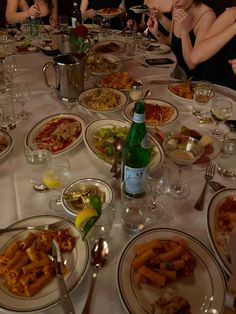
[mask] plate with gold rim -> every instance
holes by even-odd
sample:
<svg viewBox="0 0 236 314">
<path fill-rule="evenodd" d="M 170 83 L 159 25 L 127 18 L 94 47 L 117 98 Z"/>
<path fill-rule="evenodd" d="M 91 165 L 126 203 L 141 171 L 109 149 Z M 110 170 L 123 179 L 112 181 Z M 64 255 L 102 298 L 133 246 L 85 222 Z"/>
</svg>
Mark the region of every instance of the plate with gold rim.
<svg viewBox="0 0 236 314">
<path fill-rule="evenodd" d="M 65 277 L 65 281 L 68 291 L 71 292 L 79 285 L 87 272 L 90 264 L 90 257 L 89 246 L 87 240 L 82 241 L 82 236 L 79 230 L 75 226 L 71 220 L 55 215 L 40 215 L 38 216 L 34 216 L 23 219 L 9 226 L 9 228 L 47 224 L 53 223 L 61 220 L 65 220 L 62 228 L 68 228 L 71 235 L 73 235 L 76 239 L 76 244 L 72 251 L 63 255 L 69 272 Z M 56 277 L 55 276 L 51 282 L 50 282 L 32 297 L 27 297 L 14 294 L 9 290 L 2 280 L 0 282 L 0 307 L 5 310 L 26 313 L 39 313 L 39 311 L 45 310 L 60 302 L 60 296 Z M 39 232 L 37 231 L 30 231 L 14 231 L 1 234 L 0 239 L 0 250 L 1 252 L 7 248 L 12 242 L 24 239 L 30 232 Z"/>
</svg>

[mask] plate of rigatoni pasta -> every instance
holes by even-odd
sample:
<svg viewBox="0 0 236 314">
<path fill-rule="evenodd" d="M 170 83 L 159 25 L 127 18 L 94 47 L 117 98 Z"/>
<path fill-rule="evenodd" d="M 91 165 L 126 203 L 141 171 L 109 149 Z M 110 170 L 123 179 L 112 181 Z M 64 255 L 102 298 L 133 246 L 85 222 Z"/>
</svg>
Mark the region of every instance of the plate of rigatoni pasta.
<svg viewBox="0 0 236 314">
<path fill-rule="evenodd" d="M 41 215 L 23 219 L 8 227 L 13 231 L 1 234 L 0 239 L 0 308 L 9 311 L 27 313 L 37 313 L 41 310 L 45 310 L 59 302 L 60 298 L 54 263 L 52 256 L 52 239 L 56 240 L 59 246 L 62 257 L 62 266 L 63 274 L 68 291 L 71 292 L 81 281 L 87 272 L 90 262 L 89 247 L 87 241 L 83 241 L 80 232 L 70 220 L 58 216 L 48 215 Z M 16 228 L 27 226 L 35 226 L 55 223 L 61 221 L 60 228 L 53 230 L 45 230 L 41 231 L 35 230 L 13 230 Z"/>
<path fill-rule="evenodd" d="M 140 234 L 131 240 L 122 251 L 118 264 L 117 279 L 119 295 L 124 306 L 128 313 L 151 314 L 159 314 L 168 313 L 175 314 L 180 313 L 184 314 L 223 313 L 226 287 L 224 274 L 217 260 L 207 247 L 198 240 L 192 236 L 179 230 L 167 228 L 150 229 Z"/>
</svg>

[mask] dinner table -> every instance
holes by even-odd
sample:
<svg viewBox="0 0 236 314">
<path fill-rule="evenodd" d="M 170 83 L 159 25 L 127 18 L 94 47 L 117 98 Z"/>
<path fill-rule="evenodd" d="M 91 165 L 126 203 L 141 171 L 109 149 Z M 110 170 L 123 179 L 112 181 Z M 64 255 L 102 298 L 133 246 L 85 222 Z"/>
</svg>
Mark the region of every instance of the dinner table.
<svg viewBox="0 0 236 314">
<path fill-rule="evenodd" d="M 32 113 L 30 119 L 17 121 L 15 129 L 8 131 L 14 141 L 12 149 L 0 162 L 0 198 L 1 202 L 0 211 L 1 215 L 0 228 L 4 228 L 25 218 L 40 215 L 59 215 L 49 208 L 49 200 L 54 192 L 50 191 L 43 193 L 35 192 L 29 179 L 29 171 L 24 152 L 25 138 L 28 133 L 40 120 L 55 114 L 65 113 L 76 114 L 83 118 L 87 124 L 102 119 L 117 119 L 126 120 L 122 109 L 112 112 L 93 112 L 81 106 L 78 102 L 66 103 L 58 99 L 55 89 L 51 89 L 46 85 L 42 69 L 47 62 L 51 61 L 53 57 L 47 56 L 41 51 L 23 53 L 15 53 L 17 68 L 14 79 L 17 82 L 26 82 L 30 89 L 31 96 L 25 106 L 26 110 Z M 62 155 L 70 161 L 72 172 L 71 182 L 83 178 L 96 178 L 104 181 L 112 187 L 115 197 L 114 202 L 115 216 L 108 242 L 109 246 L 109 256 L 107 262 L 98 274 L 91 306 L 91 314 L 108 313 L 120 314 L 126 312 L 126 308 L 121 299 L 117 279 L 118 265 L 122 252 L 133 236 L 127 234 L 122 227 L 121 216 L 120 180 L 113 177 L 109 166 L 88 149 L 83 140 L 72 149 L 67 151 Z M 175 122 L 161 131 L 167 133 L 179 129 L 181 125 L 197 130 L 201 133 L 210 135 L 214 124 L 198 124 L 196 118 L 192 113 L 192 102 L 173 95 L 168 89 L 168 81 L 177 81 L 182 78 L 176 76 L 177 61 L 175 55 L 170 51 L 158 56 L 172 59 L 174 64 L 159 66 L 146 66 L 143 53 L 137 50 L 132 56 L 127 56 L 124 52 L 117 54 L 122 61 L 122 70 L 142 81 L 144 91 L 150 89 L 151 93 L 150 98 L 163 100 L 175 106 L 178 110 L 179 115 Z M 168 228 L 181 231 L 195 238 L 212 252 L 207 229 L 207 211 L 208 205 L 215 192 L 209 188 L 206 197 L 203 211 L 194 210 L 194 205 L 203 187 L 206 164 L 200 165 L 193 165 L 183 170 L 183 178 L 191 188 L 191 194 L 185 199 L 178 200 L 171 198 L 167 193 L 158 197 L 165 206 L 164 215 L 145 228 Z M 74 287 L 70 294 L 76 313 L 81 313 L 87 298 L 92 278 L 93 269 L 91 265 L 85 275 L 76 287 Z M 223 86 L 214 85 L 215 93 L 229 97 L 236 101 L 236 91 Z M 84 84 L 86 89 L 96 87 L 96 81 L 99 76 L 93 74 L 87 69 Z M 216 172 L 214 179 L 229 188 L 235 188 L 235 179 L 227 178 Z M 39 309 L 36 313 L 64 313 L 59 299 L 51 307 L 44 309 Z M 170 168 L 172 179 L 177 176 L 177 168 L 165 157 Z M 74 217 L 67 212 L 63 210 L 58 214 L 74 221 Z M 236 119 L 236 105 L 233 106 L 232 119 Z M 6 313 L 12 312 L 2 307 L 0 313 Z M 21 109 L 17 104 L 15 110 L 17 114 Z M 155 136 L 155 128 L 149 131 Z M 214 283 L 216 290 L 218 283 Z M 230 313 L 230 309 L 223 312 Z"/>
</svg>

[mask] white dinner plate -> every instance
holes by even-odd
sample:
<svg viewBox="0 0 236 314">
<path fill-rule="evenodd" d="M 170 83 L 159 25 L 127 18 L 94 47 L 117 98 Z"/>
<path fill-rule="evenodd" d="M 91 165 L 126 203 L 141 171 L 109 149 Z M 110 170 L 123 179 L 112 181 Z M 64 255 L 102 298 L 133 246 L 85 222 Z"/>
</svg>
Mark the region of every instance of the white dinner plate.
<svg viewBox="0 0 236 314">
<path fill-rule="evenodd" d="M 121 85 L 126 86 L 127 86 L 127 88 L 117 88 L 117 81 L 119 84 L 119 78 L 121 81 L 123 77 L 124 77 L 123 75 L 121 79 L 119 76 L 118 78 L 120 72 L 116 72 L 109 74 L 103 77 L 97 79 L 96 81 L 96 85 L 99 87 L 104 87 L 102 81 L 104 78 L 106 81 L 108 77 L 109 78 L 108 82 L 111 82 L 111 86 L 108 87 L 118 89 L 121 91 L 127 92 L 130 90 L 131 86 L 134 82 L 137 82 L 143 85 L 143 82 L 139 79 L 135 77 L 131 76 L 127 77 L 127 80 L 126 78 L 121 82 L 125 82 Z M 114 80 L 110 80 L 110 76 L 115 77 L 115 80 L 113 79 Z M 106 84 L 107 86 L 107 81 L 106 82 L 105 86 Z M 129 85 L 130 87 L 129 89 L 128 87 Z M 115 83 L 113 82 L 115 81 Z M 127 81 L 127 85 L 126 83 Z"/>
<path fill-rule="evenodd" d="M 92 47 L 95 52 L 102 53 L 120 53 L 124 51 L 125 47 L 125 43 L 121 41 L 115 40 L 105 40 L 97 43 Z"/>
<path fill-rule="evenodd" d="M 226 288 L 225 279 L 219 264 L 211 252 L 199 241 L 190 235 L 176 229 L 162 228 L 157 228 L 145 231 L 130 241 L 124 249 L 120 257 L 117 274 L 118 286 L 118 290 L 123 304 L 128 313 L 136 314 L 137 313 L 141 314 L 152 313 L 152 309 L 151 304 L 155 302 L 160 295 L 167 294 L 178 295 L 188 300 L 190 304 L 192 314 L 216 313 L 218 314 L 223 313 Z M 162 288 L 153 287 L 145 285 L 142 288 L 138 287 L 134 277 L 134 271 L 131 265 L 135 255 L 134 248 L 138 245 L 148 242 L 154 239 L 170 240 L 184 239 L 194 256 L 196 257 L 197 263 L 194 273 L 191 277 L 182 278 Z"/>
<path fill-rule="evenodd" d="M 122 120 L 114 119 L 102 119 L 100 120 L 94 121 L 88 124 L 86 128 L 85 129 L 83 136 L 84 136 L 84 141 L 87 147 L 92 154 L 110 166 L 113 162 L 113 159 L 109 160 L 102 158 L 98 152 L 96 145 L 97 139 L 95 138 L 95 134 L 99 129 L 104 128 L 121 127 L 125 127 L 129 128 L 131 124 Z M 158 161 L 160 165 L 163 163 L 164 157 L 164 153 L 160 145 L 156 139 L 150 135 L 149 136 L 149 137 L 154 146 L 154 149 L 156 153 L 155 157 Z"/>
<path fill-rule="evenodd" d="M 67 186 L 63 192 L 62 199 L 62 204 L 65 210 L 70 214 L 74 216 L 78 214 L 79 209 L 73 203 L 73 202 L 67 200 L 65 195 L 69 192 L 77 191 L 81 191 L 85 189 L 86 187 L 90 187 L 92 186 L 97 188 L 100 192 L 104 194 L 104 203 L 110 205 L 113 203 L 114 199 L 114 193 L 112 189 L 109 184 L 102 180 L 93 178 L 83 178 L 74 182 Z"/>
<path fill-rule="evenodd" d="M 25 145 L 28 147 L 34 143 L 35 138 L 39 132 L 47 127 L 47 124 L 55 120 L 62 121 L 66 118 L 69 118 L 80 123 L 81 125 L 81 132 L 79 133 L 77 138 L 73 138 L 71 143 L 70 143 L 60 150 L 56 152 L 53 153 L 53 155 L 57 155 L 57 156 L 67 152 L 71 150 L 81 143 L 83 139 L 83 135 L 82 134 L 86 124 L 85 119 L 80 116 L 76 114 L 68 113 L 63 113 L 59 114 L 55 114 L 48 117 L 44 118 L 38 122 L 32 128 L 27 134 L 25 138 Z M 49 138 L 54 130 L 53 128 L 51 132 L 50 129 L 48 133 Z M 40 141 L 43 142 L 45 141 Z"/>
<path fill-rule="evenodd" d="M 81 106 L 93 112 L 114 112 L 119 110 L 123 108 L 127 101 L 127 96 L 122 92 L 118 90 L 110 88 L 102 88 L 98 87 L 100 88 L 93 88 L 86 90 L 79 95 L 78 97 L 78 101 Z M 99 97 L 93 99 L 96 103 L 93 108 L 88 102 L 87 103 L 88 98 L 95 97 L 92 95 L 98 95 L 96 94 L 102 92 L 108 93 L 107 94 L 105 98 L 106 103 L 104 103 L 104 97 L 102 97 L 99 101 Z M 108 108 L 109 104 L 111 104 L 111 99 L 113 96 L 114 100 L 115 107 L 112 107 Z M 104 104 L 106 105 L 104 108 Z"/>
<path fill-rule="evenodd" d="M 79 231 L 70 220 L 64 218 L 59 216 L 47 215 L 42 215 L 38 216 L 30 217 L 19 221 L 8 227 L 18 227 L 53 223 L 61 220 L 65 220 L 65 225 L 62 225 L 62 228 L 68 228 L 71 234 L 76 237 L 76 244 L 72 252 L 64 254 L 67 266 L 70 271 L 65 277 L 65 280 L 68 291 L 71 292 L 81 281 L 84 277 L 90 264 L 90 257 L 89 246 L 87 240 L 82 241 L 82 237 Z M 1 280 L 0 283 L 0 308 L 7 310 L 25 313 L 33 312 L 38 314 L 40 310 L 45 310 L 59 302 L 60 300 L 57 278 L 55 277 L 49 284 L 32 297 L 28 297 L 18 296 L 10 292 Z M 12 232 L 4 233 L 0 235 L 0 251 L 2 251 L 13 241 L 25 238 L 30 231 L 16 231 Z"/>
<path fill-rule="evenodd" d="M 143 5 L 136 5 L 138 6 L 133 6 L 129 8 L 131 10 L 135 13 L 139 14 L 140 13 L 148 13 L 150 10 L 151 9 Z"/>
<path fill-rule="evenodd" d="M 0 160 L 4 158 L 9 154 L 13 147 L 13 141 L 11 135 L 6 131 L 1 129 L 0 132 Z"/>
<path fill-rule="evenodd" d="M 145 57 L 146 55 L 150 56 L 155 57 L 156 54 L 162 54 L 170 52 L 170 47 L 167 45 L 161 44 L 157 42 L 158 43 L 152 42 L 151 41 L 151 45 L 147 48 L 145 52 Z"/>
<path fill-rule="evenodd" d="M 211 200 L 208 207 L 207 218 L 207 227 L 209 239 L 212 248 L 219 261 L 226 273 L 230 276 L 231 274 L 231 265 L 227 256 L 224 251 L 221 247 L 219 243 L 216 239 L 216 225 L 219 208 L 219 206 L 227 197 L 232 196 L 236 199 L 236 189 L 223 189 L 215 194 Z M 221 239 L 226 241 L 226 243 L 228 243 L 229 237 L 229 233 L 223 233 Z"/>
<path fill-rule="evenodd" d="M 91 73 L 94 75 L 104 75 L 117 71 L 121 70 L 122 66 L 122 62 L 120 58 L 117 56 L 110 54 L 99 54 L 98 57 L 101 56 L 105 59 L 106 59 L 107 63 L 106 65 L 109 65 L 108 70 L 106 70 L 106 67 L 102 65 L 104 65 L 104 61 L 99 60 L 98 66 L 96 70 L 96 65 L 93 69 L 92 65 L 89 64 L 91 69 Z M 97 54 L 94 55 L 95 59 Z M 112 68 L 111 66 L 112 64 Z M 109 68 L 110 66 L 110 70 Z"/>
<path fill-rule="evenodd" d="M 168 107 L 172 108 L 173 112 L 169 120 L 160 125 L 158 124 L 158 120 L 155 125 L 149 125 L 148 120 L 146 120 L 146 123 L 147 127 L 154 128 L 158 127 L 160 129 L 169 126 L 175 122 L 178 119 L 179 113 L 178 109 L 173 105 L 165 101 L 158 99 L 147 99 L 146 98 L 145 103 L 150 104 L 157 105 L 161 106 Z M 124 117 L 129 121 L 131 122 L 132 121 L 134 108 L 135 102 L 131 102 L 126 105 L 123 110 Z"/>
</svg>

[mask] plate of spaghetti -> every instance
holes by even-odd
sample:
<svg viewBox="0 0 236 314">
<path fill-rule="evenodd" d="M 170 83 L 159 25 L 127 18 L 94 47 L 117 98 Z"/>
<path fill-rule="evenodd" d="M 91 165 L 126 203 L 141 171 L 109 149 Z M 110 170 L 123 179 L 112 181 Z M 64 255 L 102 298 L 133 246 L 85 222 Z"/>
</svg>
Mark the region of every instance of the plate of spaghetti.
<svg viewBox="0 0 236 314">
<path fill-rule="evenodd" d="M 208 232 L 209 239 L 213 250 L 218 259 L 226 273 L 230 276 L 231 274 L 231 266 L 229 253 L 228 246 L 230 233 L 236 224 L 236 189 L 223 189 L 215 194 L 209 203 L 207 216 Z"/>
<path fill-rule="evenodd" d="M 93 88 L 85 91 L 81 93 L 78 97 L 78 101 L 80 105 L 84 107 L 84 108 L 94 112 L 112 112 L 120 110 L 126 103 L 127 101 L 127 96 L 122 92 L 118 90 L 110 88 Z"/>
<path fill-rule="evenodd" d="M 49 224 L 61 221 L 60 228 L 54 231 L 45 230 L 41 231 L 31 230 L 6 232 L 0 236 L 0 275 L 1 279 L 0 284 L 0 308 L 9 311 L 27 313 L 38 313 L 47 309 L 60 302 L 60 295 L 55 270 L 55 266 L 50 257 L 52 253 L 52 239 L 55 239 L 59 245 L 62 256 L 62 265 L 63 273 L 66 285 L 69 292 L 73 291 L 78 285 L 84 277 L 87 272 L 90 262 L 89 246 L 87 240 L 83 241 L 80 231 L 74 225 L 72 221 L 63 218 L 59 216 L 49 215 L 41 215 L 37 216 L 29 217 L 12 224 L 9 228 L 13 229 L 19 227 L 42 225 Z"/>
<path fill-rule="evenodd" d="M 173 105 L 165 101 L 158 99 L 146 99 L 145 102 L 145 120 L 147 127 L 154 128 L 158 127 L 160 129 L 168 126 L 173 123 L 178 119 L 179 113 L 178 109 Z M 134 109 L 135 102 L 131 102 L 124 107 L 123 112 L 124 116 L 127 120 L 131 122 L 132 120 Z"/>
<path fill-rule="evenodd" d="M 214 256 L 205 245 L 191 235 L 176 229 L 166 228 L 154 228 L 145 231 L 131 239 L 122 252 L 118 264 L 117 278 L 118 284 L 118 291 L 122 302 L 128 313 L 137 313 L 141 314 L 150 313 L 178 313 L 191 314 L 218 313 L 223 313 L 226 288 L 224 274 L 219 264 Z M 175 306 L 171 310 L 167 311 L 162 310 L 165 302 L 160 302 L 160 299 L 171 299 Z M 181 300 L 181 302 L 174 302 L 176 300 Z"/>
<path fill-rule="evenodd" d="M 79 115 L 66 113 L 62 113 L 60 114 L 56 114 L 45 118 L 39 121 L 28 133 L 25 138 L 25 145 L 29 147 L 33 144 L 38 144 L 39 148 L 43 148 L 47 147 L 51 151 L 53 155 L 59 155 L 64 153 L 74 148 L 83 140 L 82 131 L 85 127 L 86 123 L 84 119 Z"/>
</svg>

